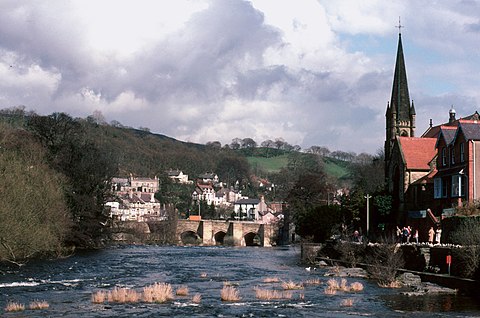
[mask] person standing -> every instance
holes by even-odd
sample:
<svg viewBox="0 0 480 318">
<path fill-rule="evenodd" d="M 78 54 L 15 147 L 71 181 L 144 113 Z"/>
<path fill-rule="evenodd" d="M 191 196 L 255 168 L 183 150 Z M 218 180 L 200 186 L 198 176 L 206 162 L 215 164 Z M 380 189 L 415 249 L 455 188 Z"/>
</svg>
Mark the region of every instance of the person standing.
<svg viewBox="0 0 480 318">
<path fill-rule="evenodd" d="M 436 231 L 435 234 L 435 242 L 438 244 L 440 244 L 441 240 L 441 234 L 442 230 L 441 230 L 440 226 L 439 226 Z"/>
<path fill-rule="evenodd" d="M 430 244 L 434 244 L 433 243 L 435 232 L 433 228 L 434 227 L 430 227 L 429 231 L 428 232 L 428 241 Z"/>
<path fill-rule="evenodd" d="M 414 234 L 414 238 L 417 245 L 419 242 L 419 236 L 418 229 L 416 229 Z"/>
</svg>

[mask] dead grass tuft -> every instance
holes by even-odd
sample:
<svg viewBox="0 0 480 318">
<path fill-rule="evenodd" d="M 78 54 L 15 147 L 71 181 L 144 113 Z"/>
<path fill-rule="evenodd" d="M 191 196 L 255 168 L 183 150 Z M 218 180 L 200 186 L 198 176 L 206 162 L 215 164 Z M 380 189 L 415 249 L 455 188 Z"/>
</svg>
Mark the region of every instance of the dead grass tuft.
<svg viewBox="0 0 480 318">
<path fill-rule="evenodd" d="M 266 283 L 276 283 L 280 281 L 281 280 L 277 277 L 268 277 L 264 278 L 263 282 Z"/>
<path fill-rule="evenodd" d="M 282 284 L 281 285 L 283 289 L 288 290 L 295 290 L 304 289 L 304 288 L 303 284 L 298 284 L 290 280 L 291 281 L 286 282 L 282 282 Z"/>
<path fill-rule="evenodd" d="M 255 294 L 257 299 L 266 300 L 290 299 L 292 298 L 292 292 L 287 291 L 267 290 L 269 289 L 254 288 Z"/>
<path fill-rule="evenodd" d="M 325 288 L 324 293 L 324 294 L 329 295 L 335 295 L 337 290 L 337 289 L 330 286 L 329 286 Z"/>
<path fill-rule="evenodd" d="M 363 290 L 364 288 L 363 284 L 359 282 L 354 282 L 350 284 L 350 291 L 354 292 L 358 292 Z"/>
<path fill-rule="evenodd" d="M 97 304 L 104 303 L 107 298 L 107 293 L 104 291 L 98 291 L 93 293 L 91 298 L 92 302 L 93 303 Z"/>
<path fill-rule="evenodd" d="M 335 289 L 333 290 L 338 290 L 339 288 L 339 284 L 337 280 L 335 279 L 330 279 L 327 281 L 327 285 L 328 287 L 326 288 Z"/>
<path fill-rule="evenodd" d="M 192 302 L 198 304 L 201 302 L 201 294 L 198 293 L 194 295 L 192 299 Z"/>
<path fill-rule="evenodd" d="M 8 302 L 5 308 L 6 313 L 7 312 L 16 312 L 25 310 L 25 306 L 22 304 L 15 302 Z"/>
<path fill-rule="evenodd" d="M 221 291 L 221 300 L 224 301 L 238 301 L 242 298 L 240 298 L 238 290 L 234 287 L 232 286 L 224 285 L 224 286 Z"/>
<path fill-rule="evenodd" d="M 378 285 L 383 288 L 401 288 L 402 286 L 401 282 L 397 281 L 393 281 L 389 283 L 379 284 Z"/>
<path fill-rule="evenodd" d="M 131 289 L 115 287 L 112 291 L 108 292 L 107 297 L 108 302 L 119 303 L 134 303 L 139 301 L 141 297 L 140 298 L 140 294 L 136 291 Z"/>
<path fill-rule="evenodd" d="M 34 310 L 48 309 L 49 307 L 49 305 L 47 301 L 43 301 L 35 300 L 29 304 L 29 309 Z"/>
<path fill-rule="evenodd" d="M 341 305 L 345 307 L 349 307 L 353 306 L 354 301 L 352 300 L 354 299 L 349 298 L 348 299 L 344 299 L 341 301 Z"/>
<path fill-rule="evenodd" d="M 200 274 L 201 279 L 202 278 L 207 278 L 208 277 L 207 273 L 203 272 Z"/>
<path fill-rule="evenodd" d="M 187 286 L 181 286 L 177 288 L 176 293 L 177 296 L 188 296 L 189 292 L 189 290 Z"/>
<path fill-rule="evenodd" d="M 174 299 L 172 287 L 170 284 L 162 283 L 155 283 L 155 284 L 143 287 L 143 300 L 146 302 L 150 302 L 163 303 L 170 300 Z"/>
<path fill-rule="evenodd" d="M 347 280 L 344 278 L 342 278 L 339 285 L 339 290 L 346 292 L 348 292 L 350 289 L 347 283 Z"/>
<path fill-rule="evenodd" d="M 319 285 L 321 284 L 321 280 L 317 278 L 312 278 L 314 279 L 309 279 L 304 282 L 305 285 Z"/>
</svg>

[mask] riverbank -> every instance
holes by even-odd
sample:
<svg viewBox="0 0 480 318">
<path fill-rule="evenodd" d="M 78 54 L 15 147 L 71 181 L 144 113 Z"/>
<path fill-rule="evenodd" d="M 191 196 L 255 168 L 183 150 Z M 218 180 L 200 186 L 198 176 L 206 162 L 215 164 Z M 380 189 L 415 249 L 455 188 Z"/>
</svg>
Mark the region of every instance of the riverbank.
<svg viewBox="0 0 480 318">
<path fill-rule="evenodd" d="M 448 264 L 442 264 L 441 260 L 447 261 L 447 255 L 452 255 L 452 247 L 448 246 L 430 246 L 425 244 L 419 245 L 407 244 L 409 245 L 398 245 L 403 259 L 400 263 L 405 265 L 400 268 L 393 268 L 399 274 L 408 273 L 417 276 L 419 284 L 425 282 L 431 283 L 477 297 L 478 297 L 478 281 L 450 274 L 458 271 L 458 264 L 448 266 Z M 342 243 L 349 244 L 349 247 L 336 248 L 332 246 L 332 242 L 325 244 L 302 244 L 301 249 L 301 255 L 302 261 L 315 265 L 323 264 L 331 266 L 360 267 L 367 271 L 378 264 L 373 265 L 362 261 L 368 259 L 368 250 L 364 244 L 352 243 Z M 342 259 L 341 250 L 347 250 L 351 253 L 350 257 Z M 437 272 L 430 272 L 418 269 L 427 269 L 434 270 Z M 372 244 L 373 249 L 379 244 Z M 421 286 L 417 284 L 416 288 L 420 289 Z M 353 256 L 357 252 L 357 257 Z"/>
</svg>

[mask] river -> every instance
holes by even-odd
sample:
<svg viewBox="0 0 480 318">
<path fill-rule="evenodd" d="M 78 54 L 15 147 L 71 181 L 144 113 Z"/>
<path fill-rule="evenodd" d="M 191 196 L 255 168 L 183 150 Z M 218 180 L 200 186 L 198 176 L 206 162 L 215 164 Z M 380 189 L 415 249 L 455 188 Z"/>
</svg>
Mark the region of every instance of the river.
<svg viewBox="0 0 480 318">
<path fill-rule="evenodd" d="M 18 269 L 0 275 L 0 316 L 11 317 L 411 317 L 480 317 L 480 307 L 469 297 L 458 295 L 403 296 L 398 289 L 379 288 L 374 282 L 363 279 L 348 278 L 348 283 L 361 282 L 365 288 L 359 292 L 339 292 L 334 295 L 325 295 L 325 290 L 327 278 L 323 276 L 325 269 L 307 271 L 299 262 L 299 248 L 205 247 L 123 246 L 93 252 L 83 253 L 61 260 L 32 262 Z M 175 299 L 162 304 L 140 302 L 124 304 L 106 302 L 98 304 L 92 303 L 92 294 L 100 290 L 111 291 L 116 286 L 140 290 L 156 282 L 170 283 L 174 288 L 188 286 L 189 296 L 175 296 Z M 303 282 L 320 278 L 321 284 L 310 284 L 299 290 L 294 290 L 291 298 L 280 300 L 257 300 L 253 287 L 282 290 L 280 282 L 266 283 L 264 279 L 276 277 L 283 281 Z M 27 305 L 34 300 L 46 301 L 50 308 L 35 310 L 29 309 L 19 312 L 5 312 L 8 301 Z M 230 282 L 239 292 L 241 299 L 235 302 L 221 302 L 220 292 L 225 282 Z M 192 301 L 192 295 L 201 293 L 201 300 L 198 304 Z"/>
</svg>

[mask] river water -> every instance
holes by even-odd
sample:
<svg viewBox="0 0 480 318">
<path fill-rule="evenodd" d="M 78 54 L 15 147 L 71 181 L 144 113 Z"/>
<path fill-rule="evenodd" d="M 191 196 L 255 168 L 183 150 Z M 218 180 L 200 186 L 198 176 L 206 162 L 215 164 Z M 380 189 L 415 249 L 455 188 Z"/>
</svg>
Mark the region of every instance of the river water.
<svg viewBox="0 0 480 318">
<path fill-rule="evenodd" d="M 480 307 L 469 297 L 458 295 L 402 296 L 399 289 L 384 289 L 367 280 L 348 277 L 348 283 L 360 282 L 365 286 L 362 292 L 339 292 L 334 295 L 326 295 L 324 291 L 326 286 L 325 269 L 307 271 L 299 262 L 299 248 L 206 247 L 123 246 L 76 255 L 66 259 L 51 261 L 32 262 L 18 269 L 0 275 L 0 316 L 11 317 L 412 317 L 480 317 Z M 144 286 L 151 285 L 156 282 L 170 283 L 174 289 L 182 285 L 188 287 L 190 296 L 175 296 L 174 300 L 162 304 L 144 303 L 140 302 L 127 304 L 110 303 L 94 304 L 91 299 L 93 293 L 100 290 L 111 291 L 115 286 L 141 290 Z M 281 290 L 281 283 L 264 283 L 265 278 L 277 277 L 282 281 L 293 281 L 299 283 L 314 279 L 320 279 L 322 284 L 305 285 L 304 290 L 295 290 L 291 299 L 266 301 L 256 299 L 253 287 Z M 8 312 L 4 310 L 8 302 L 18 302 L 26 305 L 35 300 L 43 300 L 49 303 L 49 309 L 33 310 L 29 309 L 19 312 Z M 235 302 L 221 302 L 220 292 L 225 282 L 229 282 L 238 288 L 241 299 Z M 200 303 L 193 303 L 192 294 L 202 294 Z M 351 305 L 345 305 L 346 299 Z"/>
</svg>

